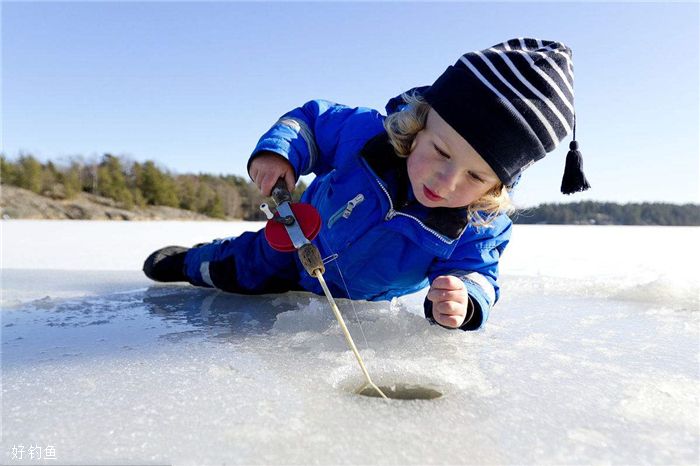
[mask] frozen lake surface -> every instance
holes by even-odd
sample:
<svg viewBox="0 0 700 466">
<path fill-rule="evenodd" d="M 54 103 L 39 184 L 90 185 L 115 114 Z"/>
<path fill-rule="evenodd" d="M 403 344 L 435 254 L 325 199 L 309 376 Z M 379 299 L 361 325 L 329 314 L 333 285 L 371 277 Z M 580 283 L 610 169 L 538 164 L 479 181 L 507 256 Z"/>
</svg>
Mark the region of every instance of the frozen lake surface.
<svg viewBox="0 0 700 466">
<path fill-rule="evenodd" d="M 698 228 L 538 226 L 517 225 L 501 263 L 503 295 L 483 331 L 468 333 L 431 326 L 422 318 L 422 293 L 383 303 L 340 301 L 340 307 L 371 374 L 379 385 L 412 384 L 443 393 L 435 400 L 385 401 L 353 394 L 363 378 L 324 299 L 305 293 L 246 297 L 182 285 L 154 285 L 139 272 L 143 260 L 154 249 L 169 244 L 189 245 L 261 226 L 248 223 L 2 221 L 2 464 L 419 464 L 699 464 L 700 318 L 698 295 Z M 57 460 L 29 458 L 29 446 L 52 447 Z M 23 459 L 13 458 L 22 446 Z"/>
</svg>

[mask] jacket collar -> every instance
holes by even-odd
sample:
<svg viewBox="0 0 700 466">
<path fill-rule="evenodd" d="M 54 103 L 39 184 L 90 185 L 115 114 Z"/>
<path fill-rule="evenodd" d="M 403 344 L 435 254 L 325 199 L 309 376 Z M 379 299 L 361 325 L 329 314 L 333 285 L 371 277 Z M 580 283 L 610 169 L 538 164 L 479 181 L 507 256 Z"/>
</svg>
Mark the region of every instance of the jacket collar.
<svg viewBox="0 0 700 466">
<path fill-rule="evenodd" d="M 429 228 L 442 235 L 451 239 L 458 239 L 467 225 L 467 208 L 429 208 L 422 205 L 416 200 L 413 194 L 407 171 L 406 158 L 397 156 L 385 130 L 367 142 L 361 151 L 361 155 L 370 167 L 385 183 L 394 206 L 395 210 L 409 213 L 417 218 Z"/>
</svg>

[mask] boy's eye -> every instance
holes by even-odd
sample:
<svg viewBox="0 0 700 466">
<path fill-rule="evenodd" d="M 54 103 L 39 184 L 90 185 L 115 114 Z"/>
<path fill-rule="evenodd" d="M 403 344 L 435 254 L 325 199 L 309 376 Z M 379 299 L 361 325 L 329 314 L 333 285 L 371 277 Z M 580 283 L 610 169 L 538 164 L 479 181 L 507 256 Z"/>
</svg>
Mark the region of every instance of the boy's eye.
<svg viewBox="0 0 700 466">
<path fill-rule="evenodd" d="M 480 177 L 476 174 L 472 172 L 469 172 L 470 177 L 474 179 L 475 180 L 480 183 L 484 183 L 485 181 Z"/>
<path fill-rule="evenodd" d="M 438 147 L 434 144 L 434 148 L 437 153 L 442 157 L 447 158 L 445 159 L 450 159 L 450 158 L 449 154 L 448 154 L 443 151 Z"/>
</svg>

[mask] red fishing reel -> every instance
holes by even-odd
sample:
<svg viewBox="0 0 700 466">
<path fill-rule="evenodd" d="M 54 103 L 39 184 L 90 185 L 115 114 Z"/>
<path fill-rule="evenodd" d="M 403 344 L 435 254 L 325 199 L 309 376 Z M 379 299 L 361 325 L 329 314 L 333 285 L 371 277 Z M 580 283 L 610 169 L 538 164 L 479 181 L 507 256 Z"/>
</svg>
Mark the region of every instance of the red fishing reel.
<svg viewBox="0 0 700 466">
<path fill-rule="evenodd" d="M 283 252 L 291 252 L 297 249 L 294 244 L 286 228 L 285 223 L 289 221 L 277 212 L 272 219 L 269 219 L 265 227 L 265 238 L 273 249 Z M 311 241 L 318 235 L 321 227 L 321 218 L 319 213 L 312 205 L 304 203 L 295 203 L 290 205 L 295 220 L 301 229 L 304 237 Z"/>
<path fill-rule="evenodd" d="M 265 238 L 273 249 L 283 252 L 291 252 L 300 248 L 303 244 L 308 243 L 317 236 L 321 228 L 321 218 L 319 213 L 312 205 L 304 203 L 291 203 L 291 194 L 287 191 L 284 181 L 280 180 L 272 191 L 272 196 L 278 207 L 276 212 L 272 213 L 267 204 L 262 204 L 260 207 L 266 215 L 268 219 L 265 229 Z"/>
</svg>

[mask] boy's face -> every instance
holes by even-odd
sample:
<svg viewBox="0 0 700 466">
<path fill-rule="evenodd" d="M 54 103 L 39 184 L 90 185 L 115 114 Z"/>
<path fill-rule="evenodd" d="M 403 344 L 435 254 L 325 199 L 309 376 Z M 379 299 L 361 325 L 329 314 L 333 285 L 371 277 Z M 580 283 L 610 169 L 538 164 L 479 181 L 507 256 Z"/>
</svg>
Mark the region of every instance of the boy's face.
<svg viewBox="0 0 700 466">
<path fill-rule="evenodd" d="M 408 173 L 415 196 L 420 203 L 427 207 L 445 207 L 454 208 L 467 206 L 482 197 L 499 183 L 498 177 L 482 157 L 472 148 L 470 144 L 435 112 L 432 108 L 428 115 L 425 128 L 417 134 L 407 162 Z"/>
</svg>

